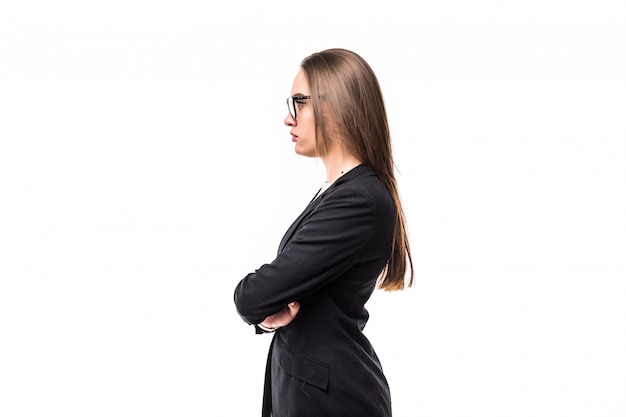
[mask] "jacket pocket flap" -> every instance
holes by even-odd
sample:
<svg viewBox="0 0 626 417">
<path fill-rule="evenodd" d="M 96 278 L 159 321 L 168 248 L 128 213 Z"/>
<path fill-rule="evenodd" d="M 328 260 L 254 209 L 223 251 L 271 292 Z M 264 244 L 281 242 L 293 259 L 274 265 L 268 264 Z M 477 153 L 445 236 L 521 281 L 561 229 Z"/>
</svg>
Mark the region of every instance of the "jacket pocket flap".
<svg viewBox="0 0 626 417">
<path fill-rule="evenodd" d="M 285 346 L 278 358 L 278 364 L 281 369 L 289 375 L 323 390 L 327 390 L 328 386 L 329 372 L 329 366 L 319 361 L 293 351 Z"/>
</svg>

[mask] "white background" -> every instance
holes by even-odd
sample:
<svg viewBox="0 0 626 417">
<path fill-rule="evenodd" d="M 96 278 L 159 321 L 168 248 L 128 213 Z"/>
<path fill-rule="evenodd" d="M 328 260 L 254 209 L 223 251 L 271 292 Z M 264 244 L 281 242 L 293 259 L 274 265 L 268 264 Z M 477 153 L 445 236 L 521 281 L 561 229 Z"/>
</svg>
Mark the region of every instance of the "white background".
<svg viewBox="0 0 626 417">
<path fill-rule="evenodd" d="M 376 71 L 386 98 L 401 191 L 410 230 L 417 285 L 403 293 L 376 292 L 368 304 L 371 316 L 366 332 L 376 348 L 390 382 L 395 416 L 603 416 L 626 416 L 626 23 L 624 1 L 314 1 L 2 1 L 0 12 L 0 416 L 259 416 L 265 358 L 270 336 L 257 336 L 237 315 L 231 298 L 236 282 L 272 258 L 282 234 L 325 179 L 321 162 L 296 156 L 284 121 L 286 99 L 301 58 L 328 47 L 346 47 L 362 55 Z"/>
</svg>

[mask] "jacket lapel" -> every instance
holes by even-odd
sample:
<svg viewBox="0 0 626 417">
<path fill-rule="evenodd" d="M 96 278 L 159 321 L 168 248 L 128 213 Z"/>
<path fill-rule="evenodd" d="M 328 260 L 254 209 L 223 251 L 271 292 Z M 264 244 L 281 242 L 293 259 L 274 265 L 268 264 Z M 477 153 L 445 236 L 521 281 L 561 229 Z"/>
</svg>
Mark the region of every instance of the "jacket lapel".
<svg viewBox="0 0 626 417">
<path fill-rule="evenodd" d="M 365 165 L 359 165 L 338 179 L 325 191 L 319 196 L 314 197 L 305 209 L 289 228 L 282 239 L 279 246 L 278 253 L 282 252 L 284 248 L 291 239 L 293 235 L 299 228 L 304 219 L 306 219 L 310 213 L 314 210 L 332 189 L 351 179 L 361 175 L 374 174 L 372 170 Z"/>
<path fill-rule="evenodd" d="M 279 246 L 278 253 L 282 252 L 287 243 L 291 240 L 292 236 L 299 227 L 302 222 L 308 215 L 319 203 L 324 196 L 319 196 L 318 198 L 314 198 L 296 220 L 294 221 L 285 234 L 282 239 Z"/>
</svg>

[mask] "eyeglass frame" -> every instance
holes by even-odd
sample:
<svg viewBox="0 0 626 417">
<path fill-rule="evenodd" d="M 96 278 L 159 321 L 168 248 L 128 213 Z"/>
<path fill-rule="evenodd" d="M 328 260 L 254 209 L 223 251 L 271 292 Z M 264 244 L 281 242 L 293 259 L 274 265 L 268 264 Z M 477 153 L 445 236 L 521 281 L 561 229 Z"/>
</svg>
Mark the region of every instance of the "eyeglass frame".
<svg viewBox="0 0 626 417">
<path fill-rule="evenodd" d="M 297 95 L 295 96 L 291 96 L 287 97 L 286 101 L 289 113 L 291 117 L 292 117 L 295 121 L 297 116 L 297 112 L 296 105 L 293 103 L 301 104 L 297 102 L 312 98 L 310 97 L 312 96 L 301 95 Z"/>
</svg>

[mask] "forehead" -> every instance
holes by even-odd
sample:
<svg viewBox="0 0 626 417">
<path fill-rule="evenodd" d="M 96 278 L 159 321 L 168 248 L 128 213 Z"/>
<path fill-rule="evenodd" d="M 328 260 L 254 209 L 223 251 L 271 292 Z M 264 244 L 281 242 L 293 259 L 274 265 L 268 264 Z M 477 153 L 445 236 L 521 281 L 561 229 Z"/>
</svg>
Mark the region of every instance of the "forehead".
<svg viewBox="0 0 626 417">
<path fill-rule="evenodd" d="M 301 69 L 295 77 L 292 87 L 292 92 L 291 90 L 292 95 L 296 95 L 300 94 L 305 95 L 309 95 L 309 89 L 308 82 L 304 73 Z"/>
</svg>

